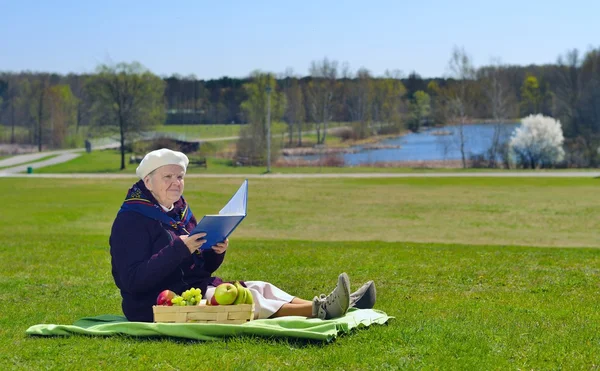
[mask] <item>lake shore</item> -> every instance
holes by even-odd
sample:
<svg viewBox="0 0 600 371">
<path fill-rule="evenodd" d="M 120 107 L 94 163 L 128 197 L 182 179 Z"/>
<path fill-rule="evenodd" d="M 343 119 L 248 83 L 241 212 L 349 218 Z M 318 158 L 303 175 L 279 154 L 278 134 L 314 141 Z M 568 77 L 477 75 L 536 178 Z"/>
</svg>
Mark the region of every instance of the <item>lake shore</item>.
<svg viewBox="0 0 600 371">
<path fill-rule="evenodd" d="M 284 157 L 279 158 L 275 163 L 276 166 L 285 167 L 307 167 L 330 166 L 344 167 L 361 168 L 404 168 L 427 169 L 443 169 L 454 168 L 458 169 L 463 167 L 461 160 L 435 160 L 413 161 L 395 161 L 381 162 L 365 163 L 353 165 L 346 165 L 340 157 L 335 155 L 329 155 L 322 158 L 323 159 L 308 160 L 295 158 L 291 159 Z M 467 167 L 471 167 L 471 162 L 467 159 Z"/>
<path fill-rule="evenodd" d="M 402 147 L 399 145 L 389 145 L 377 143 L 365 143 L 367 144 L 358 145 L 351 147 L 329 147 L 323 148 L 307 147 L 285 148 L 280 151 L 283 156 L 296 156 L 319 155 L 331 155 L 336 154 L 357 153 L 363 150 L 386 149 L 396 149 Z"/>
</svg>

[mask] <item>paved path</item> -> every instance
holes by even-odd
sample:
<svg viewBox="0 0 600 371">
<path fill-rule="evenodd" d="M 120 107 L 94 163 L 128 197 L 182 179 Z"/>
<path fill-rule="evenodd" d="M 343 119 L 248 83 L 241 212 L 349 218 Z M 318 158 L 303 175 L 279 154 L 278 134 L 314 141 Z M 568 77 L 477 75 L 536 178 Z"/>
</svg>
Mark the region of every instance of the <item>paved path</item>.
<svg viewBox="0 0 600 371">
<path fill-rule="evenodd" d="M 25 154 L 17 155 L 1 160 L 0 161 L 0 167 L 16 166 L 17 165 L 26 163 L 38 160 L 45 157 L 56 155 L 60 155 L 66 153 L 72 153 L 77 151 L 81 151 L 81 149 L 76 149 L 72 150 L 56 151 L 41 152 Z"/>
<path fill-rule="evenodd" d="M 4 173 L 17 173 L 26 171 L 27 167 L 40 168 L 69 161 L 79 156 L 86 150 L 83 148 L 41 152 L 17 155 L 1 160 L 0 161 L 0 168 L 8 167 L 4 169 L 0 169 L 0 176 Z M 118 148 L 120 144 L 108 144 L 94 147 L 95 150 L 100 150 L 112 148 Z M 50 156 L 55 156 L 55 157 L 42 161 L 31 163 L 33 161 Z"/>
<path fill-rule="evenodd" d="M 32 167 L 33 169 L 40 168 L 69 161 L 79 156 L 79 153 L 63 153 L 56 156 L 46 160 L 33 163 L 25 164 L 12 167 L 0 170 L 0 177 L 19 173 L 26 172 L 28 167 Z M 42 157 L 48 156 L 47 152 L 46 155 Z M 23 175 L 30 175 L 28 174 L 20 174 Z"/>
<path fill-rule="evenodd" d="M 502 177 L 542 178 L 546 177 L 553 178 L 600 178 L 600 172 L 585 172 L 579 171 L 566 172 L 550 171 L 528 172 L 519 172 L 507 171 L 505 172 L 456 173 L 369 173 L 337 173 L 285 174 L 276 173 L 270 174 L 188 174 L 185 178 L 261 178 L 265 179 L 270 178 L 288 178 L 292 179 L 296 178 L 424 178 L 438 178 L 447 177 L 466 178 L 475 177 L 480 178 L 485 177 L 504 178 Z M 131 179 L 136 178 L 136 174 L 105 174 L 95 173 L 85 174 L 81 173 L 65 174 L 27 174 L 7 173 L 0 169 L 0 177 L 20 177 L 43 178 L 70 178 L 74 179 L 78 178 L 101 179 Z"/>
</svg>

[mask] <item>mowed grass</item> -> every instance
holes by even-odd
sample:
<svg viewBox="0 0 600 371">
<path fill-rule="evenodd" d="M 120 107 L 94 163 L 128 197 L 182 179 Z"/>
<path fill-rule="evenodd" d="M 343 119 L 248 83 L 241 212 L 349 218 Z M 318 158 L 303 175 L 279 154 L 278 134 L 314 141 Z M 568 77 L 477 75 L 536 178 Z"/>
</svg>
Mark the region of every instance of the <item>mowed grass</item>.
<svg viewBox="0 0 600 371">
<path fill-rule="evenodd" d="M 70 323 L 81 317 L 120 312 L 120 297 L 111 277 L 108 244 L 109 228 L 131 181 L 119 179 L 0 179 L 0 190 L 5 196 L 5 211 L 0 216 L 0 302 L 0 364 L 3 369 L 85 369 L 102 368 L 125 369 L 277 369 L 290 367 L 364 370 L 392 368 L 427 369 L 593 369 L 600 363 L 600 315 L 597 309 L 599 291 L 600 253 L 598 246 L 598 179 L 483 179 L 479 178 L 403 179 L 250 179 L 248 217 L 233 234 L 225 262 L 216 274 L 226 279 L 256 279 L 269 281 L 296 295 L 308 298 L 331 289 L 339 272 L 349 272 L 353 289 L 370 278 L 378 285 L 378 308 L 397 318 L 386 325 L 357 331 L 330 344 L 278 339 L 244 337 L 209 343 L 163 339 L 71 337 L 65 338 L 26 337 L 24 330 L 36 323 Z M 218 211 L 240 184 L 240 179 L 187 179 L 185 194 L 197 216 Z"/>
</svg>

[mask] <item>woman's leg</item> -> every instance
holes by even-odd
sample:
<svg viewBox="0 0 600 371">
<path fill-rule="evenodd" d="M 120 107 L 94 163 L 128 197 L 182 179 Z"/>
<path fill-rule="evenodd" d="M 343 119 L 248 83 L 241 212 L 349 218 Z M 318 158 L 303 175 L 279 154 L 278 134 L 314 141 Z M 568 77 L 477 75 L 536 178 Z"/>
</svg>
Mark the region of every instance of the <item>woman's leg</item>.
<svg viewBox="0 0 600 371">
<path fill-rule="evenodd" d="M 305 303 L 286 303 L 282 305 L 278 311 L 273 314 L 270 318 L 289 316 L 294 316 L 313 317 L 313 307 L 312 302 L 307 302 Z"/>
<path fill-rule="evenodd" d="M 295 297 L 287 293 L 270 283 L 262 281 L 245 281 L 246 285 L 253 297 L 255 305 L 255 319 L 259 319 L 270 318 L 281 309 L 282 306 L 293 302 L 297 305 L 298 301 L 294 302 Z"/>
<path fill-rule="evenodd" d="M 311 304 L 312 306 L 312 301 L 307 300 L 296 297 L 294 297 L 290 303 L 293 304 Z"/>
</svg>

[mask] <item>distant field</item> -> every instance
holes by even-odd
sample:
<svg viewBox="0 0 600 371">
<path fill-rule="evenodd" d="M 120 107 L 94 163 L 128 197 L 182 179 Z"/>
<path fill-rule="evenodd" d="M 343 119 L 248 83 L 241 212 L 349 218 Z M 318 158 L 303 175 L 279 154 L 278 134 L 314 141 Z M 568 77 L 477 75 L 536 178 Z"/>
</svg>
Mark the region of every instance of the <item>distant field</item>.
<svg viewBox="0 0 600 371">
<path fill-rule="evenodd" d="M 600 179 L 580 178 L 427 178 L 317 179 L 254 179 L 250 180 L 249 218 L 243 223 L 247 227 L 235 232 L 237 238 L 258 238 L 313 239 L 325 241 L 349 241 L 368 240 L 540 246 L 567 246 L 600 247 L 598 239 L 600 220 L 594 216 L 600 205 L 600 198 L 596 197 Z M 48 212 L 54 210 L 50 205 L 76 203 L 96 193 L 112 200 L 107 203 L 118 203 L 127 188 L 136 178 L 131 179 L 89 180 L 64 180 L 2 179 L 0 183 L 7 187 L 19 184 L 28 185 L 23 189 L 39 189 L 38 193 L 31 195 L 31 202 L 41 208 L 49 207 Z M 240 182 L 240 178 L 189 178 L 186 182 L 186 196 L 198 214 L 211 213 L 220 210 Z M 73 185 L 69 192 L 53 196 L 57 200 L 44 203 L 53 188 L 64 190 L 61 184 Z M 96 220 L 85 229 L 105 228 Z M 95 215 L 100 218 L 105 207 L 101 206 Z M 131 166 L 127 171 L 133 175 L 135 167 Z M 112 213 L 110 208 L 105 210 L 108 215 Z"/>
</svg>

